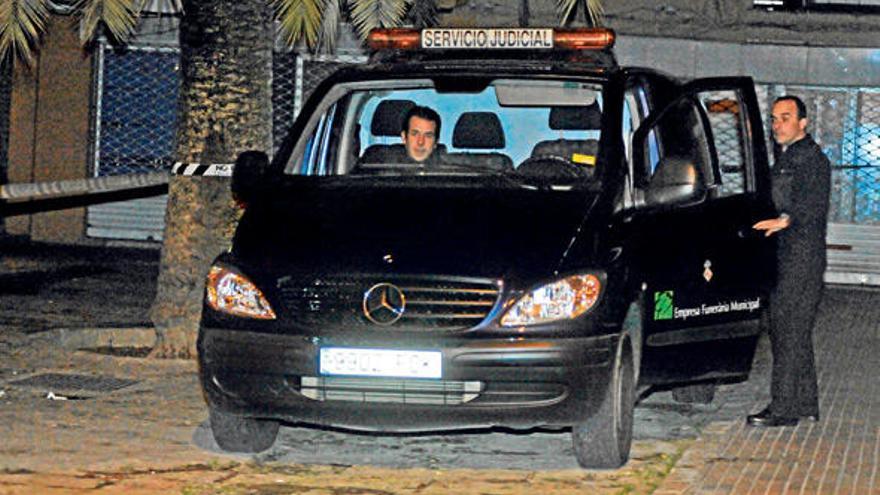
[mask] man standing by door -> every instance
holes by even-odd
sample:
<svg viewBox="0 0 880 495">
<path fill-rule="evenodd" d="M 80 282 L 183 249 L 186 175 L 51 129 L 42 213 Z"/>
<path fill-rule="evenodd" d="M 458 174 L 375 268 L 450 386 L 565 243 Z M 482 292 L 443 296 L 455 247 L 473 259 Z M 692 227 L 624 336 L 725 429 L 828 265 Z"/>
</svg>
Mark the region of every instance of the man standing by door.
<svg viewBox="0 0 880 495">
<path fill-rule="evenodd" d="M 782 96 L 774 102 L 772 110 L 772 127 L 774 138 L 783 151 L 776 161 L 772 176 L 774 202 L 781 216 L 756 223 L 752 228 L 764 231 L 767 236 L 779 233 L 778 258 L 778 282 L 770 298 L 770 338 L 773 361 L 771 384 L 771 402 L 763 411 L 747 417 L 748 425 L 768 427 L 796 425 L 803 417 L 817 422 L 819 415 L 817 382 L 812 341 L 813 327 L 822 293 L 826 261 L 825 242 L 830 191 L 830 162 L 806 130 L 808 122 L 804 103 L 795 96 Z"/>
</svg>

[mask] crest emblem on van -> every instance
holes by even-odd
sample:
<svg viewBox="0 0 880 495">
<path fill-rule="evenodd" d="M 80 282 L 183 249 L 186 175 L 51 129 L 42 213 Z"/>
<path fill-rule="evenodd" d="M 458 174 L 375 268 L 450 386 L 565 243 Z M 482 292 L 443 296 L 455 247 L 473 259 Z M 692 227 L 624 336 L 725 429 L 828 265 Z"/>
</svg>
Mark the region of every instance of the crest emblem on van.
<svg viewBox="0 0 880 495">
<path fill-rule="evenodd" d="M 369 288 L 364 294 L 363 303 L 363 313 L 368 320 L 378 325 L 386 326 L 394 323 L 402 317 L 405 311 L 406 299 L 401 289 L 394 285 L 389 283 L 378 283 Z"/>
</svg>

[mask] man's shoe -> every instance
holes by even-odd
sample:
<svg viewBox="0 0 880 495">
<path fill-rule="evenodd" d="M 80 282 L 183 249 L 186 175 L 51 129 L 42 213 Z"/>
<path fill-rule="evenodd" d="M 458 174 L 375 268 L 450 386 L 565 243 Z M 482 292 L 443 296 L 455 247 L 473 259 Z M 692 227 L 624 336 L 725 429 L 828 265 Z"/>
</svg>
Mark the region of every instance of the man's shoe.
<svg viewBox="0 0 880 495">
<path fill-rule="evenodd" d="M 799 420 L 797 417 L 786 417 L 774 415 L 768 407 L 756 414 L 747 416 L 746 423 L 752 426 L 769 427 L 788 426 L 794 426 L 798 424 Z"/>
<path fill-rule="evenodd" d="M 755 414 L 747 416 L 746 421 L 749 425 L 754 425 L 762 423 L 766 421 L 773 416 L 769 406 L 759 412 Z"/>
<path fill-rule="evenodd" d="M 818 413 L 817 413 L 815 414 L 814 414 L 803 416 L 803 418 L 808 420 L 812 422 L 817 422 L 821 419 Z"/>
<path fill-rule="evenodd" d="M 749 425 L 760 427 L 771 427 L 796 426 L 799 422 L 799 418 L 793 417 L 787 417 L 771 415 L 771 416 L 764 418 L 754 418 L 749 421 Z"/>
</svg>

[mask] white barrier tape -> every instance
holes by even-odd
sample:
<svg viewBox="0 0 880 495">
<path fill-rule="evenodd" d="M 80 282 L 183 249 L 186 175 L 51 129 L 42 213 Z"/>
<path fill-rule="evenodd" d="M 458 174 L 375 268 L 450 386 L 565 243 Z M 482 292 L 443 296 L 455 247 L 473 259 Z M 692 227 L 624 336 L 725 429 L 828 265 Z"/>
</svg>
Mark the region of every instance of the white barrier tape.
<svg viewBox="0 0 880 495">
<path fill-rule="evenodd" d="M 79 179 L 31 183 L 21 183 L 7 184 L 0 186 L 0 199 L 7 200 L 18 200 L 37 199 L 45 197 L 59 197 L 112 192 L 144 187 L 167 184 L 169 180 L 168 172 L 152 172 L 150 173 L 121 175 L 117 176 L 108 176 L 86 179 Z"/>
<path fill-rule="evenodd" d="M 231 177 L 234 164 L 206 164 L 176 162 L 172 168 L 172 173 L 177 175 L 194 176 L 212 176 Z"/>
</svg>

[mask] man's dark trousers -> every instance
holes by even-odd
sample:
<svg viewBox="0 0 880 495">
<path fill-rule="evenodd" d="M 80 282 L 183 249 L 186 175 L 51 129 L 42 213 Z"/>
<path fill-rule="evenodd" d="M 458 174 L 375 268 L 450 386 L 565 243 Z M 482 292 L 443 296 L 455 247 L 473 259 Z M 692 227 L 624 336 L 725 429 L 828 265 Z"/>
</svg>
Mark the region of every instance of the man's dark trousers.
<svg viewBox="0 0 880 495">
<path fill-rule="evenodd" d="M 774 200 L 778 210 L 790 215 L 791 225 L 779 233 L 778 259 L 779 279 L 770 301 L 770 338 L 773 361 L 770 411 L 776 416 L 793 418 L 819 415 L 818 396 L 812 333 L 822 293 L 824 272 L 826 264 L 825 240 L 830 190 L 830 163 L 812 137 L 808 136 L 792 144 L 779 158 L 773 172 Z"/>
<path fill-rule="evenodd" d="M 812 332 L 822 291 L 821 275 L 818 280 L 805 280 L 801 277 L 783 277 L 771 295 L 770 312 L 770 338 L 773 360 L 770 409 L 774 415 L 785 417 L 796 417 L 817 416 L 819 411 L 817 381 L 813 348 Z"/>
</svg>

